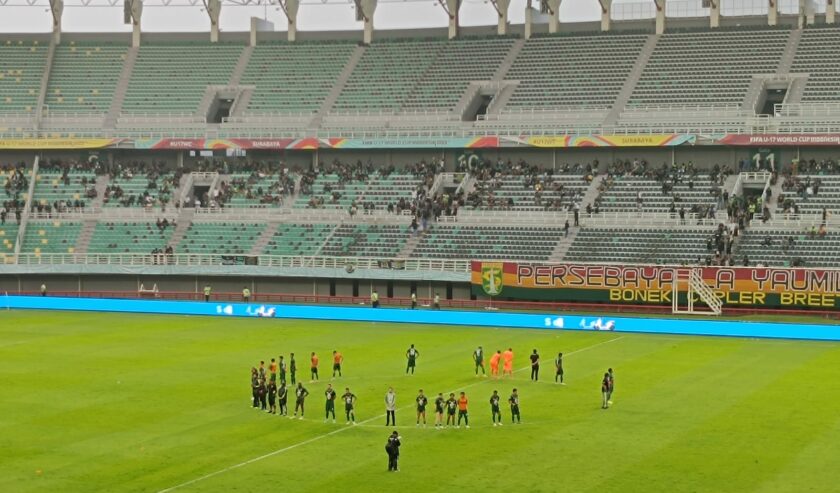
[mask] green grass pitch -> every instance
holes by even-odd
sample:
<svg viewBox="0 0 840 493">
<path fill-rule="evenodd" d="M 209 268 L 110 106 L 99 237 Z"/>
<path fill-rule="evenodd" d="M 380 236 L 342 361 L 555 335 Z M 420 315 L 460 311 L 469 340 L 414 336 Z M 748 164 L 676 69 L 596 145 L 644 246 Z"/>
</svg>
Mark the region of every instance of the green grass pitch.
<svg viewBox="0 0 840 493">
<path fill-rule="evenodd" d="M 825 492 L 838 490 L 840 447 L 840 344 L 829 343 L 456 327 L 80 313 L 10 312 L 0 314 L 0 491 L 260 492 L 265 491 L 416 492 L 482 491 L 573 492 Z M 259 361 L 294 351 L 298 357 L 300 376 L 307 377 L 309 352 L 316 351 L 322 359 L 320 383 L 305 383 L 310 392 L 305 421 L 290 420 L 251 409 L 248 370 Z M 471 430 L 416 428 L 412 403 L 420 387 L 429 395 L 466 388 L 470 401 Z M 518 369 L 534 347 L 543 357 L 542 382 L 529 383 L 527 371 L 519 371 L 511 381 L 475 378 L 470 353 L 479 344 L 487 351 L 513 346 Z M 345 427 L 338 402 L 339 424 L 323 423 L 324 398 L 334 348 L 345 353 L 344 377 L 332 381 L 340 394 L 347 385 L 358 396 L 357 417 L 363 426 Z M 390 384 L 398 394 L 398 428 L 403 437 L 400 473 L 388 473 L 384 444 L 391 429 L 384 426 L 384 394 Z M 491 427 L 488 399 L 494 388 L 506 399 L 514 385 L 521 390 L 522 426 L 510 426 L 508 406 L 503 406 L 505 427 Z M 600 377 L 608 366 L 616 369 L 616 390 L 612 409 L 600 410 Z M 566 353 L 566 386 L 554 386 L 551 359 L 559 351 Z M 416 377 L 404 376 L 405 350 L 413 342 L 421 352 Z"/>
</svg>

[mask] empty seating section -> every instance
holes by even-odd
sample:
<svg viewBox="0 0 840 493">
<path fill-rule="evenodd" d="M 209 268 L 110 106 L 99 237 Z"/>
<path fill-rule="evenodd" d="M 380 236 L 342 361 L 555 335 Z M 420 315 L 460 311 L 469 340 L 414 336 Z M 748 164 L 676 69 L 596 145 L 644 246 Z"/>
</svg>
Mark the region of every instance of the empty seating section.
<svg viewBox="0 0 840 493">
<path fill-rule="evenodd" d="M 539 182 L 540 192 L 537 194 L 537 184 L 526 187 L 523 176 L 507 176 L 497 179 L 497 187 L 492 186 L 492 181 L 481 183 L 481 204 L 475 209 L 500 209 L 529 211 L 548 210 L 560 210 L 567 209 L 582 198 L 589 186 L 582 176 L 570 175 L 551 175 L 548 180 Z"/>
<path fill-rule="evenodd" d="M 86 190 L 95 187 L 96 177 L 95 172 L 75 171 L 68 172 L 65 179 L 60 171 L 43 170 L 38 173 L 34 190 L 33 205 L 53 205 L 58 201 L 75 204 L 75 201 L 89 202 L 86 196 Z"/>
<path fill-rule="evenodd" d="M 248 112 L 314 112 L 318 110 L 332 88 L 352 54 L 355 45 L 347 43 L 303 42 L 275 43 L 261 44 L 255 47 L 241 81 L 242 85 L 252 85 L 256 86 L 248 105 Z"/>
<path fill-rule="evenodd" d="M 262 253 L 270 255 L 309 256 L 319 255 L 322 246 L 336 226 L 335 224 L 284 224 L 279 225 L 277 230 Z"/>
<path fill-rule="evenodd" d="M 51 113 L 61 112 L 80 113 L 90 112 L 103 114 L 109 111 L 113 95 L 122 70 L 127 51 L 127 46 L 100 44 L 72 43 L 68 45 L 60 45 L 56 47 L 45 102 Z"/>
<path fill-rule="evenodd" d="M 21 252 L 25 253 L 48 254 L 61 254 L 74 253 L 77 239 L 82 228 L 82 222 L 54 221 L 30 221 L 27 225 Z"/>
<path fill-rule="evenodd" d="M 434 62 L 426 71 L 404 100 L 402 110 L 421 111 L 426 109 L 449 110 L 455 107 L 467 88 L 469 81 L 490 81 L 513 44 L 513 39 L 466 39 L 464 40 L 453 40 L 445 44 Z"/>
<path fill-rule="evenodd" d="M 751 265 L 760 264 L 771 266 L 791 266 L 794 262 L 799 261 L 799 265 L 805 267 L 825 267 L 836 268 L 840 267 L 840 233 L 834 232 L 828 232 L 825 236 L 808 234 L 804 231 L 781 230 L 752 228 L 746 231 L 742 238 L 739 250 L 739 257 L 743 255 L 749 258 Z M 764 245 L 768 236 L 771 240 L 769 246 Z M 789 237 L 793 242 L 787 241 Z"/>
<path fill-rule="evenodd" d="M 227 85 L 237 62 L 243 49 L 243 45 L 194 43 L 190 44 L 144 45 L 139 48 L 138 55 L 122 108 L 123 113 L 193 114 L 197 112 L 207 87 L 213 85 Z"/>
<path fill-rule="evenodd" d="M 412 253 L 414 257 L 438 259 L 447 259 L 451 258 L 485 260 L 501 260 L 512 259 L 528 261 L 541 261 L 548 260 L 563 235 L 563 229 L 550 227 L 486 226 L 451 226 L 437 224 L 423 234 L 421 241 Z"/>
<path fill-rule="evenodd" d="M 638 199 L 641 193 L 641 210 L 645 212 L 668 212 L 673 202 L 676 210 L 683 208 L 689 213 L 693 206 L 707 206 L 717 204 L 717 199 L 711 192 L 713 185 L 708 176 L 699 176 L 694 179 L 693 188 L 686 181 L 676 184 L 669 193 L 663 193 L 662 183 L 650 178 L 630 177 L 615 177 L 613 185 L 601 194 L 599 202 L 600 210 L 606 212 L 633 212 L 639 210 Z"/>
<path fill-rule="evenodd" d="M 750 84 L 753 74 L 775 74 L 790 35 L 790 30 L 748 30 L 750 31 L 667 33 L 662 35 L 641 76 L 629 101 L 629 105 L 643 105 L 706 104 L 711 105 L 742 104 Z"/>
<path fill-rule="evenodd" d="M 713 236 L 715 229 L 679 229 L 675 228 L 643 229 L 617 228 L 594 228 L 584 227 L 579 230 L 563 259 L 572 262 L 675 264 L 696 263 L 698 258 L 705 259 L 710 253 L 706 248 L 708 239 Z"/>
<path fill-rule="evenodd" d="M 395 225 L 345 224 L 338 227 L 322 248 L 321 255 L 332 256 L 377 257 L 392 258 L 398 255 L 409 235 L 407 226 Z"/>
<path fill-rule="evenodd" d="M 537 108 L 590 106 L 603 108 L 612 106 L 638 58 L 647 36 L 643 35 L 590 35 L 586 36 L 559 36 L 532 38 L 528 40 L 506 75 L 506 79 L 521 81 L 507 103 L 507 108 Z"/>
<path fill-rule="evenodd" d="M 114 187 L 119 187 L 121 195 L 112 194 L 104 199 L 103 205 L 107 207 L 132 206 L 146 206 L 151 207 L 169 204 L 175 191 L 173 175 L 162 175 L 152 182 L 146 176 L 120 177 L 111 178 L 108 189 L 113 191 Z"/>
<path fill-rule="evenodd" d="M 160 230 L 154 222 L 114 222 L 101 222 L 97 223 L 87 249 L 87 253 L 141 253 L 146 254 L 156 249 L 165 249 L 175 227 L 170 227 Z"/>
<path fill-rule="evenodd" d="M 829 101 L 840 102 L 840 61 L 837 57 L 838 48 L 837 41 L 840 37 L 840 28 L 815 28 L 804 30 L 800 39 L 799 44 L 791 69 L 791 73 L 805 73 L 809 74 L 802 98 L 802 102 L 822 102 Z"/>
<path fill-rule="evenodd" d="M 14 255 L 16 239 L 18 232 L 18 227 L 13 220 L 11 222 L 7 222 L 4 224 L 0 224 L 0 263 L 4 263 L 10 256 Z"/>
<path fill-rule="evenodd" d="M 375 43 L 368 47 L 351 75 L 333 107 L 334 111 L 344 112 L 353 111 L 398 111 L 415 85 L 423 79 L 423 75 L 432 65 L 446 42 L 441 40 L 420 41 L 414 40 Z"/>
<path fill-rule="evenodd" d="M 250 252 L 255 242 L 265 228 L 265 223 L 208 222 L 207 222 L 192 222 L 188 228 L 182 240 L 176 245 L 176 252 L 182 253 L 228 255 L 244 255 Z"/>
<path fill-rule="evenodd" d="M 45 68 L 47 56 L 47 46 L 41 45 L 36 42 L 12 41 L 1 41 L 0 46 L 0 113 L 32 113 L 36 112 L 42 76 Z"/>
<path fill-rule="evenodd" d="M 366 187 L 360 197 L 360 201 L 364 204 L 373 204 L 376 209 L 381 210 L 386 209 L 389 203 L 395 205 L 400 199 L 404 199 L 410 203 L 413 198 L 413 193 L 424 183 L 421 179 L 409 174 L 399 174 L 393 173 L 386 177 L 371 177 L 368 181 Z"/>
</svg>

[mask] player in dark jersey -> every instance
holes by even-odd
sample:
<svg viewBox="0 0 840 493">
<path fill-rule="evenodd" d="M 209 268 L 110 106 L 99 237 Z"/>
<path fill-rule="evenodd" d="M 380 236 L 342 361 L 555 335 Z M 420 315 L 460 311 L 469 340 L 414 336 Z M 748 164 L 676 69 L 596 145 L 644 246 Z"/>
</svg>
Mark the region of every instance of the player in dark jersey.
<svg viewBox="0 0 840 493">
<path fill-rule="evenodd" d="M 272 414 L 276 414 L 276 398 L 277 388 L 275 380 L 270 380 L 267 390 L 268 392 L 268 398 L 269 408 L 268 412 Z"/>
<path fill-rule="evenodd" d="M 259 381 L 258 388 L 257 390 L 260 404 L 260 409 L 266 411 L 267 411 L 267 388 L 265 379 L 261 378 Z"/>
<path fill-rule="evenodd" d="M 419 357 L 419 352 L 412 343 L 410 347 L 406 352 L 407 364 L 406 370 L 406 374 L 408 374 L 410 369 L 410 371 L 413 376 L 415 369 L 416 361 Z"/>
<path fill-rule="evenodd" d="M 278 362 L 280 381 L 282 382 L 286 382 L 286 376 L 287 366 L 283 356 L 280 356 L 279 359 L 279 364 Z"/>
<path fill-rule="evenodd" d="M 500 397 L 497 390 L 494 390 L 489 402 L 490 401 L 493 426 L 502 426 L 502 418 L 500 410 Z"/>
<path fill-rule="evenodd" d="M 353 393 L 351 393 L 349 388 L 345 388 L 345 394 L 342 395 L 342 399 L 345 404 L 345 413 L 348 426 L 352 422 L 353 426 L 356 424 L 355 419 L 354 409 L 356 397 Z"/>
<path fill-rule="evenodd" d="M 483 348 L 479 345 L 478 348 L 474 351 L 473 356 L 474 361 L 475 365 L 475 373 L 478 377 L 479 368 L 483 376 L 486 377 L 486 374 L 484 364 L 484 357 Z"/>
<path fill-rule="evenodd" d="M 514 388 L 510 397 L 509 398 L 509 402 L 511 409 L 511 413 L 512 423 L 521 424 L 520 407 L 518 391 Z"/>
<path fill-rule="evenodd" d="M 332 415 L 332 420 L 334 424 L 336 422 L 335 415 L 335 401 L 337 394 L 329 383 L 325 392 L 325 423 L 329 420 L 330 415 Z"/>
<path fill-rule="evenodd" d="M 458 402 L 455 397 L 455 393 L 450 393 L 449 398 L 446 400 L 445 404 L 447 412 L 446 426 L 448 427 L 450 424 L 450 421 L 453 426 L 456 424 L 456 413 L 458 406 Z"/>
<path fill-rule="evenodd" d="M 277 391 L 278 408 L 281 416 L 288 416 L 287 401 L 288 396 L 285 381 L 281 381 L 281 384 Z"/>
<path fill-rule="evenodd" d="M 252 401 L 252 406 L 255 410 L 259 408 L 259 398 L 258 394 L 259 382 L 258 370 L 254 367 L 252 367 L 251 372 L 251 379 Z"/>
<path fill-rule="evenodd" d="M 559 378 L 559 383 L 565 385 L 564 382 L 563 358 L 563 354 L 561 351 L 556 358 L 555 361 L 556 374 L 555 375 L 555 383 L 558 383 Z"/>
<path fill-rule="evenodd" d="M 298 408 L 301 412 L 299 419 L 303 420 L 304 414 L 304 403 L 305 399 L 309 394 L 308 390 L 305 389 L 302 385 L 302 383 L 298 383 L 295 391 L 295 395 L 296 399 L 294 416 L 297 417 Z"/>
<path fill-rule="evenodd" d="M 531 368 L 531 377 L 530 377 L 532 381 L 538 381 L 539 367 L 539 362 L 540 356 L 535 348 L 530 356 Z"/>
<path fill-rule="evenodd" d="M 445 404 L 445 400 L 442 393 L 439 393 L 435 401 L 435 427 L 439 428 L 443 427 L 443 417 Z"/>
<path fill-rule="evenodd" d="M 419 394 L 416 398 L 417 410 L 417 425 L 419 428 L 421 418 L 422 416 L 422 422 L 424 428 L 426 425 L 426 407 L 428 403 L 428 398 L 424 394 L 422 389 L 420 389 Z"/>
<path fill-rule="evenodd" d="M 607 409 L 609 406 L 609 385 L 610 377 L 608 372 L 604 374 L 601 385 L 602 399 L 602 409 Z"/>
<path fill-rule="evenodd" d="M 609 405 L 612 405 L 613 401 L 612 402 L 612 397 L 614 390 L 614 373 L 612 368 L 609 368 L 608 371 L 609 381 L 607 401 Z"/>
<path fill-rule="evenodd" d="M 290 373 L 290 383 L 293 385 L 297 384 L 296 383 L 296 363 L 294 353 L 290 353 L 289 369 Z"/>
</svg>

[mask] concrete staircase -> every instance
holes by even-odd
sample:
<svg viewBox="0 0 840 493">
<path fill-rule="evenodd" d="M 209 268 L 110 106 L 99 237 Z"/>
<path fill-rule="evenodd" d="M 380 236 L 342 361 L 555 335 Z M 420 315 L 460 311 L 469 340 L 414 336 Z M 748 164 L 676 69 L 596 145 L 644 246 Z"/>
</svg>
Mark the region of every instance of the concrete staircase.
<svg viewBox="0 0 840 493">
<path fill-rule="evenodd" d="M 580 217 L 582 223 L 586 212 L 586 205 L 590 204 L 594 206 L 595 200 L 598 195 L 597 187 L 606 175 L 604 174 L 596 174 L 581 198 L 580 207 Z M 573 217 L 571 214 L 570 212 L 570 216 Z"/>
<path fill-rule="evenodd" d="M 120 76 L 117 83 L 110 107 L 103 124 L 104 128 L 114 128 L 119 117 L 138 55 L 139 47 L 130 47 L 127 51 Z"/>
<path fill-rule="evenodd" d="M 254 50 L 254 46 L 247 46 L 242 51 L 236 65 L 235 66 L 228 84 L 231 86 L 239 85 L 242 77 L 248 65 Z"/>
<path fill-rule="evenodd" d="M 650 35 L 643 46 L 635 65 L 633 69 L 628 76 L 611 109 L 604 121 L 604 125 L 613 125 L 617 122 L 621 112 L 627 104 L 637 84 L 641 77 L 643 69 L 647 65 L 658 42 L 660 35 Z"/>
<path fill-rule="evenodd" d="M 84 221 L 83 225 L 75 245 L 75 253 L 80 254 L 86 254 L 88 250 L 97 222 L 95 219 L 91 220 L 90 219 Z"/>
<path fill-rule="evenodd" d="M 776 75 L 785 75 L 790 72 L 799 43 L 801 39 L 802 29 L 792 29 L 782 57 L 776 71 Z"/>
<path fill-rule="evenodd" d="M 177 246 L 184 237 L 192 222 L 195 213 L 193 208 L 188 208 L 186 209 L 182 208 L 177 220 L 177 224 L 175 229 L 166 246 L 172 246 L 177 254 Z"/>
<path fill-rule="evenodd" d="M 280 223 L 276 221 L 273 221 L 268 223 L 266 227 L 257 239 L 250 250 L 249 255 L 260 255 L 271 240 L 273 238 L 279 227 Z"/>
<path fill-rule="evenodd" d="M 340 95 L 348 80 L 358 64 L 364 53 L 366 48 L 363 46 L 357 46 L 354 50 L 347 63 L 339 76 L 334 83 L 330 92 L 322 103 L 319 109 L 308 126 L 311 128 L 317 128 L 320 124 L 324 115 L 328 114 Z"/>
<path fill-rule="evenodd" d="M 254 89 L 247 87 L 242 89 L 235 101 L 231 109 L 230 116 L 243 116 L 248 107 L 250 103 L 251 98 L 253 97 Z"/>
<path fill-rule="evenodd" d="M 96 176 L 96 182 L 95 186 L 96 196 L 91 203 L 91 207 L 101 208 L 104 204 L 104 200 L 106 189 L 110 181 L 107 175 Z"/>
<path fill-rule="evenodd" d="M 422 232 L 419 234 L 410 236 L 403 247 L 397 255 L 397 258 L 405 259 L 410 257 L 419 244 L 426 232 Z"/>
<path fill-rule="evenodd" d="M 804 92 L 807 83 L 807 79 L 806 75 L 801 77 L 797 77 L 792 80 L 784 100 L 784 104 L 797 104 L 801 103 Z"/>
<path fill-rule="evenodd" d="M 492 79 L 495 82 L 500 82 L 504 80 L 513 64 L 525 45 L 525 39 L 517 39 L 513 44 L 506 56 L 500 64 Z"/>
<path fill-rule="evenodd" d="M 758 113 L 760 111 L 759 104 L 768 77 L 765 75 L 754 75 L 751 80 L 747 90 L 742 101 L 741 106 L 744 110 L 754 113 Z"/>
<path fill-rule="evenodd" d="M 565 256 L 578 232 L 579 228 L 570 227 L 569 233 L 569 237 L 562 236 L 549 257 L 549 262 L 562 262 Z M 573 224 L 571 220 L 569 224 Z"/>
</svg>

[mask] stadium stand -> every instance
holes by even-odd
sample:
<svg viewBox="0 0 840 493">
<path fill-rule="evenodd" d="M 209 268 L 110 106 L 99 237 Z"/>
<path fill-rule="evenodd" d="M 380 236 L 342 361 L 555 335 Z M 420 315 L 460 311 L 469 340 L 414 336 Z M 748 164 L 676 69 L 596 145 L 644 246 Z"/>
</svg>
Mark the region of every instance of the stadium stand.
<svg viewBox="0 0 840 493">
<path fill-rule="evenodd" d="M 529 211 L 550 210 L 569 210 L 574 204 L 579 203 L 589 186 L 589 182 L 580 173 L 567 175 L 553 174 L 546 172 L 536 175 L 514 176 L 506 175 L 483 179 L 476 183 L 476 189 L 467 199 L 468 207 L 475 209 L 493 210 L 492 209 Z"/>
<path fill-rule="evenodd" d="M 645 67 L 629 101 L 629 106 L 650 105 L 678 105 L 697 104 L 721 106 L 728 104 L 742 105 L 753 74 L 774 74 L 781 60 L 790 32 L 786 29 L 759 28 L 727 31 L 698 31 L 665 33 L 661 36 L 649 61 Z"/>
<path fill-rule="evenodd" d="M 220 186 L 219 194 L 216 200 L 218 204 L 230 207 L 252 207 L 283 206 L 284 198 L 294 194 L 295 186 L 295 179 L 294 175 L 281 172 L 275 173 L 268 168 L 263 171 L 257 171 L 232 173 L 225 178 Z"/>
<path fill-rule="evenodd" d="M 840 233 L 824 231 L 819 227 L 815 225 L 805 230 L 799 230 L 768 228 L 758 228 L 747 230 L 741 241 L 739 254 L 748 257 L 751 265 L 817 267 L 828 267 L 835 268 L 840 267 L 840 258 L 837 254 L 840 249 Z"/>
<path fill-rule="evenodd" d="M 818 28 L 808 28 L 803 31 L 791 69 L 791 73 L 809 73 L 802 97 L 802 102 L 816 103 L 825 102 L 840 102 L 840 90 L 838 86 L 840 82 L 840 60 L 836 58 L 837 49 L 836 42 L 840 37 L 840 29 L 831 27 L 822 27 Z"/>
<path fill-rule="evenodd" d="M 107 207 L 132 207 L 136 206 L 145 207 L 164 206 L 171 202 L 176 186 L 174 176 L 170 174 L 155 174 L 150 177 L 148 176 L 123 175 L 112 178 L 106 189 L 103 204 Z"/>
<path fill-rule="evenodd" d="M 6 222 L 0 225 L 0 262 L 1 260 L 4 264 L 9 257 L 14 254 L 16 240 L 18 232 L 18 225 L 13 222 Z"/>
<path fill-rule="evenodd" d="M 84 207 L 95 194 L 96 175 L 93 171 L 69 169 L 41 169 L 35 179 L 33 208 L 37 207 L 50 208 L 54 210 L 73 207 Z"/>
<path fill-rule="evenodd" d="M 213 254 L 222 255 L 243 255 L 249 253 L 257 239 L 265 228 L 267 224 L 249 222 L 239 223 L 219 221 L 211 222 L 192 222 L 181 240 L 176 247 L 179 253 Z"/>
<path fill-rule="evenodd" d="M 51 113 L 61 112 L 78 113 L 90 112 L 103 114 L 108 112 L 127 51 L 127 46 L 96 43 L 78 43 L 72 42 L 68 45 L 58 45 L 55 52 L 45 102 Z"/>
<path fill-rule="evenodd" d="M 834 213 L 840 211 L 840 175 L 812 175 L 805 174 L 794 176 L 785 177 L 782 188 L 783 192 L 777 199 L 778 211 L 788 214 L 792 213 L 809 214 L 820 214 L 825 210 Z"/>
<path fill-rule="evenodd" d="M 564 259 L 571 262 L 668 264 L 695 264 L 713 254 L 713 249 L 709 247 L 708 241 L 715 231 L 709 228 L 658 228 L 654 229 L 618 227 L 584 227 L 579 230 L 567 252 Z"/>
<path fill-rule="evenodd" d="M 0 44 L 0 113 L 35 113 L 42 75 L 47 61 L 47 48 L 37 42 L 12 41 L 8 40 Z"/>
<path fill-rule="evenodd" d="M 171 237 L 174 230 L 173 224 L 163 228 L 154 223 L 148 222 L 104 221 L 97 223 L 87 249 L 87 253 L 149 253 L 156 249 L 161 250 L 165 248 Z"/>
<path fill-rule="evenodd" d="M 263 253 L 271 255 L 290 255 L 294 256 L 301 255 L 308 256 L 319 255 L 322 247 L 331 233 L 336 228 L 336 224 L 289 224 L 285 223 L 279 225 L 277 230 L 265 248 Z"/>
<path fill-rule="evenodd" d="M 369 257 L 380 257 L 387 258 L 396 256 L 404 246 L 409 236 L 408 228 L 397 225 L 353 224 L 341 224 L 323 246 L 321 250 L 321 255 L 340 256 Z"/>
<path fill-rule="evenodd" d="M 469 226 L 436 224 L 424 233 L 420 242 L 412 253 L 413 257 L 440 259 L 504 260 L 514 258 L 525 261 L 547 261 L 565 232 L 561 228 L 549 227 L 487 226 Z"/>
<path fill-rule="evenodd" d="M 274 42 L 259 45 L 255 47 L 241 81 L 242 85 L 256 85 L 248 106 L 248 113 L 293 112 L 313 113 L 320 108 L 349 59 L 355 45 L 347 43 L 310 42 L 280 43 Z"/>
<path fill-rule="evenodd" d="M 55 220 L 53 221 L 31 221 L 27 226 L 22 247 L 22 252 L 31 252 L 37 254 L 60 253 L 74 253 L 77 240 L 82 228 L 81 222 Z"/>
<path fill-rule="evenodd" d="M 676 212 L 682 209 L 691 213 L 702 213 L 720 204 L 721 188 L 706 174 L 702 175 L 689 173 L 677 175 L 655 175 L 651 169 L 643 172 L 622 174 L 609 174 L 602 177 L 598 187 L 598 194 L 594 205 L 604 212 Z"/>
</svg>

